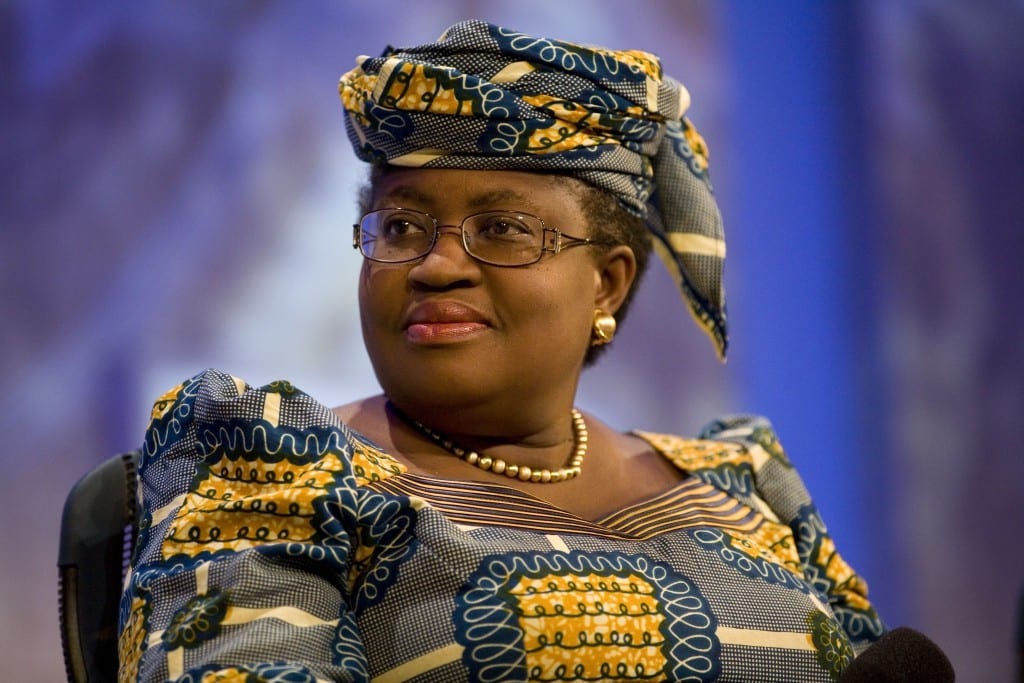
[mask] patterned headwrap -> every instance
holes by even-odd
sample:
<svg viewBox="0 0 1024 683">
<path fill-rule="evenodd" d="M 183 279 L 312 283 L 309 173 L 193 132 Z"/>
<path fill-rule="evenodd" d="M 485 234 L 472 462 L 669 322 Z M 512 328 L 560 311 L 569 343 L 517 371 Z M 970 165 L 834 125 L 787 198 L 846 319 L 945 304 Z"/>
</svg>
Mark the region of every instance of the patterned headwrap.
<svg viewBox="0 0 1024 683">
<path fill-rule="evenodd" d="M 725 357 L 727 334 L 722 275 L 725 247 L 721 217 L 708 179 L 706 146 L 684 114 L 689 105 L 689 94 L 681 84 L 663 74 L 659 58 L 643 51 L 615 51 L 530 36 L 476 20 L 454 24 L 434 43 L 403 49 L 388 48 L 380 58 L 360 57 L 356 68 L 342 76 L 339 87 L 350 138 L 360 159 L 408 167 L 542 171 L 575 177 L 614 194 L 628 211 L 645 218 L 656 250 L 674 275 L 691 312 L 713 340 L 720 359 Z"/>
</svg>

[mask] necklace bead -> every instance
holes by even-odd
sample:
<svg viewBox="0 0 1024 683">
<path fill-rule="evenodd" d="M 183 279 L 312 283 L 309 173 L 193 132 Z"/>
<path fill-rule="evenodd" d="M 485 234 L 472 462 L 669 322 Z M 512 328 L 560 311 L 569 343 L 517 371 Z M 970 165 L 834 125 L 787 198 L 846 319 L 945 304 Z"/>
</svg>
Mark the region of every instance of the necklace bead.
<svg viewBox="0 0 1024 683">
<path fill-rule="evenodd" d="M 571 412 L 574 436 L 574 445 L 572 454 L 565 467 L 554 470 L 543 468 L 532 468 L 528 466 L 509 463 L 503 459 L 483 456 L 472 450 L 461 447 L 448 438 L 406 415 L 390 403 L 396 414 L 445 450 L 468 463 L 481 469 L 525 482 L 544 483 L 555 483 L 575 478 L 581 474 L 582 464 L 588 449 L 588 431 L 582 414 L 574 408 Z"/>
</svg>

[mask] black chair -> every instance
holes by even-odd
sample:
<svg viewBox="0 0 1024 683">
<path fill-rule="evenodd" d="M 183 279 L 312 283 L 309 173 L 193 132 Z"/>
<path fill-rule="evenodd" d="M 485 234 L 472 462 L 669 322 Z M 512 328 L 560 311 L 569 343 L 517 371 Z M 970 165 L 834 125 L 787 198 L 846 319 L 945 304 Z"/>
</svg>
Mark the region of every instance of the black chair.
<svg viewBox="0 0 1024 683">
<path fill-rule="evenodd" d="M 118 613 L 122 584 L 134 549 L 138 522 L 136 488 L 139 453 L 135 451 L 113 457 L 97 466 L 76 483 L 66 499 L 62 517 L 59 556 L 59 600 L 62 645 L 68 681 L 76 682 L 117 681 L 118 657 Z"/>
</svg>

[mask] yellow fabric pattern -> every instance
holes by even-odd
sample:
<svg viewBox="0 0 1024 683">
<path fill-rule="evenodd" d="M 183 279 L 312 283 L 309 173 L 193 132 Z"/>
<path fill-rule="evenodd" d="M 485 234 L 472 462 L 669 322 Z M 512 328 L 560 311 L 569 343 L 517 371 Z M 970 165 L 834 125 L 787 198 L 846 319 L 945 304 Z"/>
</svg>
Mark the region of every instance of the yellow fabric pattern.
<svg viewBox="0 0 1024 683">
<path fill-rule="evenodd" d="M 659 629 L 665 618 L 659 607 L 654 588 L 642 575 L 613 576 L 560 574 L 541 577 L 523 577 L 508 591 L 517 601 L 527 660 L 526 668 L 539 680 L 563 680 L 560 670 L 573 672 L 572 678 L 587 680 L 604 679 L 608 674 L 601 667 L 616 661 L 621 668 L 620 674 L 661 671 L 665 666 Z"/>
<path fill-rule="evenodd" d="M 309 522 L 313 515 L 312 503 L 333 485 L 336 475 L 346 467 L 338 454 L 329 452 L 314 462 L 293 462 L 288 458 L 273 463 L 254 458 L 243 462 L 225 456 L 212 465 L 200 465 L 200 472 L 205 471 L 205 475 L 186 497 L 170 527 L 162 549 L 165 558 L 183 555 L 194 557 L 201 553 L 228 550 L 239 551 L 270 540 L 287 540 L 293 542 L 308 542 L 316 532 Z"/>
<path fill-rule="evenodd" d="M 132 598 L 128 619 L 119 635 L 118 644 L 120 666 L 119 671 L 119 683 L 126 683 L 136 680 L 146 634 L 144 611 L 146 604 L 144 600 L 139 597 Z"/>
<path fill-rule="evenodd" d="M 358 484 L 362 486 L 372 482 L 378 482 L 406 472 L 407 468 L 390 455 L 367 442 L 360 440 L 354 440 L 352 454 L 352 470 Z"/>
<path fill-rule="evenodd" d="M 746 448 L 739 444 L 729 442 L 692 439 L 683 438 L 676 435 L 654 433 L 643 431 L 633 431 L 634 434 L 644 439 L 666 456 L 679 468 L 686 471 L 705 469 L 713 469 L 723 465 L 753 464 L 752 458 Z"/>
<path fill-rule="evenodd" d="M 826 538 L 822 543 L 816 558 L 816 564 L 824 568 L 826 577 L 836 586 L 836 592 L 844 596 L 846 605 L 854 609 L 865 610 L 870 609 L 870 603 L 867 599 L 867 586 L 864 581 L 837 552 L 834 542 L 831 538 Z"/>
<path fill-rule="evenodd" d="M 175 402 L 179 393 L 184 385 L 179 383 L 178 385 L 166 392 L 156 399 L 153 405 L 150 419 L 153 421 L 163 418 L 168 413 Z"/>
<path fill-rule="evenodd" d="M 834 680 L 859 650 L 885 631 L 867 600 L 866 585 L 837 554 L 824 524 L 766 421 L 752 418 L 716 420 L 697 440 L 657 434 L 649 438 L 688 473 L 675 487 L 602 520 L 590 521 L 513 488 L 408 473 L 395 458 L 339 422 L 330 410 L 284 382 L 253 389 L 224 373 L 209 371 L 185 383 L 148 432 L 139 474 L 143 508 L 136 552 L 121 603 L 121 681 L 354 680 L 581 680 Z"/>
<path fill-rule="evenodd" d="M 796 575 L 800 577 L 802 570 L 799 557 L 792 539 L 792 532 L 787 526 L 765 519 L 755 530 L 746 532 L 743 536 L 731 536 L 730 545 L 752 557 L 760 557 L 770 562 L 785 566 Z"/>
</svg>

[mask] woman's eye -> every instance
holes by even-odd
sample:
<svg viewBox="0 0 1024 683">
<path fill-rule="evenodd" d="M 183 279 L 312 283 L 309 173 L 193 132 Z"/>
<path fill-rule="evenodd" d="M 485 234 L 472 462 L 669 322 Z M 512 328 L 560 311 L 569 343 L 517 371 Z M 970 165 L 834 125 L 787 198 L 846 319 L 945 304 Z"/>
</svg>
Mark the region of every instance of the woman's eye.
<svg viewBox="0 0 1024 683">
<path fill-rule="evenodd" d="M 387 238 L 396 238 L 409 237 L 424 234 L 427 230 L 420 225 L 406 218 L 396 216 L 389 218 L 382 223 L 381 234 Z"/>
<path fill-rule="evenodd" d="M 487 219 L 481 227 L 480 234 L 486 237 L 501 238 L 513 238 L 523 236 L 530 236 L 534 232 L 528 224 L 512 216 L 496 216 Z"/>
</svg>

